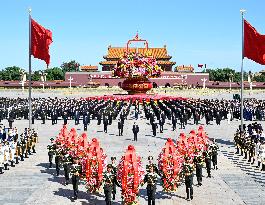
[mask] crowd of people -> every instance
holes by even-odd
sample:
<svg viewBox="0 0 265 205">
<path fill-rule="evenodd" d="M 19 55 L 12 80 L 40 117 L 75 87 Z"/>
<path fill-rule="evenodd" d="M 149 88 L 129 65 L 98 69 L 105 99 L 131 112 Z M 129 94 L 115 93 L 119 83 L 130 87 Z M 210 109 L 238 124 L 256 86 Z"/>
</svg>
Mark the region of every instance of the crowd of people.
<svg viewBox="0 0 265 205">
<path fill-rule="evenodd" d="M 2 170 L 9 170 L 9 165 L 10 167 L 14 167 L 16 166 L 14 165 L 19 163 L 19 161 L 24 161 L 24 158 L 27 158 L 34 153 L 36 153 L 35 146 L 38 141 L 38 136 L 34 129 L 31 130 L 27 128 L 25 128 L 24 132 L 20 134 L 20 138 L 19 136 L 17 128 L 7 128 L 0 126 L 0 174 L 2 174 L 5 172 Z"/>
<path fill-rule="evenodd" d="M 255 161 L 257 161 L 257 169 L 261 167 L 261 171 L 265 171 L 265 134 L 263 129 L 261 125 L 256 122 L 247 125 L 243 123 L 243 131 L 241 131 L 241 127 L 240 125 L 236 132 L 234 137 L 234 141 L 236 146 L 236 154 L 241 154 L 239 155 L 244 156 L 244 159 L 248 159 L 248 163 L 249 162 L 254 165 Z"/>
<path fill-rule="evenodd" d="M 88 142 L 86 133 L 79 135 L 73 127 L 69 132 L 64 125 L 56 139 L 51 138 L 51 142 L 48 146 L 49 168 L 55 167 L 56 175 L 60 176 L 60 169 L 63 168 L 66 186 L 70 181 L 71 177 L 74 193 L 74 199 L 77 199 L 78 193 L 78 187 L 80 180 L 85 182 L 89 192 L 94 193 L 102 186 L 104 190 L 106 205 L 111 204 L 111 200 L 115 200 L 116 190 L 116 186 L 121 187 L 123 193 L 124 177 L 118 176 L 124 171 L 124 167 L 120 166 L 121 162 L 116 165 L 116 160 L 118 156 L 111 156 L 109 165 L 107 162 L 107 156 L 99 145 L 99 141 L 95 138 Z M 199 187 L 202 185 L 202 174 L 204 165 L 207 171 L 207 177 L 211 178 L 211 173 L 213 169 L 218 169 L 217 164 L 217 160 L 218 146 L 215 142 L 215 140 L 211 141 L 201 126 L 196 133 L 193 129 L 187 138 L 183 132 L 175 143 L 172 139 L 168 139 L 162 151 L 162 155 L 158 156 L 158 163 L 155 163 L 153 156 L 149 156 L 145 172 L 140 168 L 141 164 L 139 162 L 138 173 L 145 173 L 140 185 L 147 184 L 148 204 L 155 204 L 155 199 L 156 187 L 159 181 L 163 184 L 164 191 L 176 191 L 176 189 L 183 181 L 186 187 L 187 200 L 193 200 L 193 176 L 195 172 Z M 129 159 L 126 166 L 130 167 L 129 164 L 134 164 L 133 156 L 135 151 L 131 144 L 126 151 L 130 151 L 121 160 Z M 173 171 L 167 168 L 174 166 Z M 133 177 L 135 173 L 128 171 Z M 163 164 L 163 158 L 167 164 Z M 135 157 L 139 160 L 141 158 Z"/>
<path fill-rule="evenodd" d="M 140 100 L 144 104 L 145 114 L 148 119 L 152 122 L 155 116 L 157 119 L 157 124 L 163 124 L 165 118 L 171 121 L 174 130 L 179 120 L 180 127 L 185 129 L 185 125 L 190 119 L 194 124 L 198 124 L 201 120 L 205 119 L 207 125 L 214 121 L 215 121 L 218 126 L 222 120 L 228 120 L 228 124 L 232 119 L 240 119 L 240 100 L 194 99 L 155 99 L 137 99 L 117 98 L 113 97 L 108 99 L 99 97 L 95 98 L 80 99 L 60 98 L 32 98 L 32 124 L 34 124 L 35 120 L 41 120 L 44 125 L 47 120 L 51 120 L 52 124 L 57 124 L 57 120 L 63 120 L 66 125 L 68 120 L 74 120 L 77 125 L 83 120 L 84 128 L 85 130 L 91 119 L 97 119 L 99 125 L 103 121 L 105 133 L 107 130 L 107 125 L 111 124 L 112 120 L 118 118 L 124 120 L 118 116 L 121 111 L 125 119 L 132 104 L 137 108 L 139 108 L 139 104 Z M 28 119 L 29 115 L 28 99 L 18 98 L 2 98 L 0 100 L 0 122 L 4 119 L 8 120 L 9 124 L 11 128 L 14 121 L 20 119 Z M 244 106 L 243 115 L 245 120 L 265 120 L 265 100 L 249 99 L 244 100 Z M 134 109 L 136 110 L 135 117 L 137 118 L 140 112 L 139 109 Z M 163 118 L 160 122 L 160 117 L 162 115 Z"/>
</svg>

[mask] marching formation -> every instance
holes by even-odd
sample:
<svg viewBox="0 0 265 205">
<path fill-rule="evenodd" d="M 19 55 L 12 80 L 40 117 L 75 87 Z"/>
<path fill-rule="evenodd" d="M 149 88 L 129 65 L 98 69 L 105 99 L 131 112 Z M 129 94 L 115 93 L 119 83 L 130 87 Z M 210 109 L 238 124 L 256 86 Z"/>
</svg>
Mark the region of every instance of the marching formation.
<svg viewBox="0 0 265 205">
<path fill-rule="evenodd" d="M 234 141 L 236 146 L 236 154 L 241 154 L 239 155 L 244 156 L 244 159 L 248 159 L 248 162 L 252 162 L 250 163 L 253 164 L 257 161 L 257 168 L 261 167 L 261 171 L 265 171 L 265 134 L 263 129 L 261 125 L 256 122 L 251 124 L 250 123 L 247 127 L 244 123 L 243 128 L 243 132 L 241 132 L 241 126 L 239 126 L 239 128 L 236 133 L 234 137 Z"/>
<path fill-rule="evenodd" d="M 35 146 L 38 141 L 38 136 L 34 129 L 31 130 L 27 128 L 26 127 L 24 131 L 20 136 L 20 140 L 18 133 L 17 128 L 7 128 L 3 127 L 3 129 L 0 125 L 0 174 L 4 174 L 3 169 L 5 170 L 9 170 L 8 166 L 15 167 L 15 164 L 18 164 L 20 159 L 20 161 L 24 161 L 24 158 L 29 158 L 29 156 L 33 154 L 31 153 L 36 153 L 35 148 Z"/>
<path fill-rule="evenodd" d="M 56 139 L 51 138 L 51 143 L 48 147 L 49 164 L 51 169 L 53 165 L 53 157 L 55 162 L 55 170 L 58 177 L 60 168 L 63 167 L 66 185 L 69 183 L 71 175 L 74 193 L 74 199 L 78 198 L 78 186 L 81 180 L 86 184 L 87 192 L 94 193 L 100 192 L 100 188 L 103 187 L 106 204 L 111 204 L 111 200 L 115 200 L 116 190 L 117 186 L 121 188 L 122 199 L 125 204 L 136 204 L 139 193 L 139 188 L 147 183 L 148 204 L 155 204 L 156 185 L 161 182 L 164 192 L 175 192 L 182 182 L 186 184 L 187 200 L 193 200 L 193 172 L 195 171 L 199 187 L 202 185 L 202 170 L 205 164 L 207 172 L 207 177 L 211 177 L 212 163 L 215 170 L 217 168 L 217 154 L 218 146 L 214 141 L 210 141 L 202 126 L 199 127 L 198 131 L 192 130 L 187 137 L 183 132 L 175 142 L 169 137 L 158 158 L 158 164 L 154 163 L 152 155 L 148 157 L 148 163 L 145 170 L 143 165 L 141 156 L 137 155 L 134 145 L 129 145 L 123 156 L 121 156 L 119 163 L 116 165 L 116 157 L 111 157 L 111 162 L 107 165 L 107 156 L 100 144 L 97 138 L 93 138 L 89 143 L 86 133 L 79 135 L 73 127 L 69 132 L 65 124 L 56 138 Z"/>
</svg>

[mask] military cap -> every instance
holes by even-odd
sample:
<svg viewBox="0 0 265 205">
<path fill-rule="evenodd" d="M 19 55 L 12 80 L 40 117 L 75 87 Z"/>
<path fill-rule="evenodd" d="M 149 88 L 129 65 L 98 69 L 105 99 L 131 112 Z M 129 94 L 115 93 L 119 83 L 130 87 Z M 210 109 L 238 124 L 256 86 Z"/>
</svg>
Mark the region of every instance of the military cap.
<svg viewBox="0 0 265 205">
<path fill-rule="evenodd" d="M 111 168 L 112 170 L 112 166 L 113 165 L 109 164 L 108 163 L 107 168 Z"/>
<path fill-rule="evenodd" d="M 114 160 L 116 160 L 116 157 L 111 157 L 112 162 Z"/>
</svg>

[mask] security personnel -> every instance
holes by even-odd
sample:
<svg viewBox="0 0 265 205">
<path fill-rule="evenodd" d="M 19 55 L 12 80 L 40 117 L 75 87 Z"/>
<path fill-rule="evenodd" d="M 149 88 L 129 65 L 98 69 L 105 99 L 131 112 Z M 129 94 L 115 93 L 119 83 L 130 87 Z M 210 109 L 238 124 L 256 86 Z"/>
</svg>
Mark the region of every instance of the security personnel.
<svg viewBox="0 0 265 205">
<path fill-rule="evenodd" d="M 155 200 L 156 188 L 156 184 L 158 179 L 158 175 L 155 171 L 153 166 L 149 166 L 149 172 L 146 173 L 148 174 L 146 174 L 144 179 L 144 183 L 147 183 L 147 188 L 146 186 L 147 191 L 148 201 L 148 205 L 155 205 Z"/>
<path fill-rule="evenodd" d="M 113 172 L 112 167 L 113 167 L 112 164 L 108 164 L 107 167 L 107 171 L 104 172 L 103 177 L 103 182 L 104 186 L 103 184 L 104 193 L 105 197 L 106 205 L 111 205 L 111 197 L 112 199 L 111 195 L 113 192 L 113 187 L 115 183 L 116 185 L 120 186 L 117 182 L 116 177 Z"/>
</svg>

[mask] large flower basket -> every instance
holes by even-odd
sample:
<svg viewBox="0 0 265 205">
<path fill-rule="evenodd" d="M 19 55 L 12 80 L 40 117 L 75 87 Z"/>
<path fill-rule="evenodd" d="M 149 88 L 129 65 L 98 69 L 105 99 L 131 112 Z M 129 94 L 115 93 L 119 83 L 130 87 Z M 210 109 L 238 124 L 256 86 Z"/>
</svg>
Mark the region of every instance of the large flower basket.
<svg viewBox="0 0 265 205">
<path fill-rule="evenodd" d="M 152 82 L 149 81 L 148 78 L 143 77 L 141 78 L 138 77 L 134 78 L 128 78 L 124 80 L 121 86 L 122 89 L 127 91 L 129 95 L 140 94 L 144 94 L 151 89 L 152 89 Z"/>
</svg>

